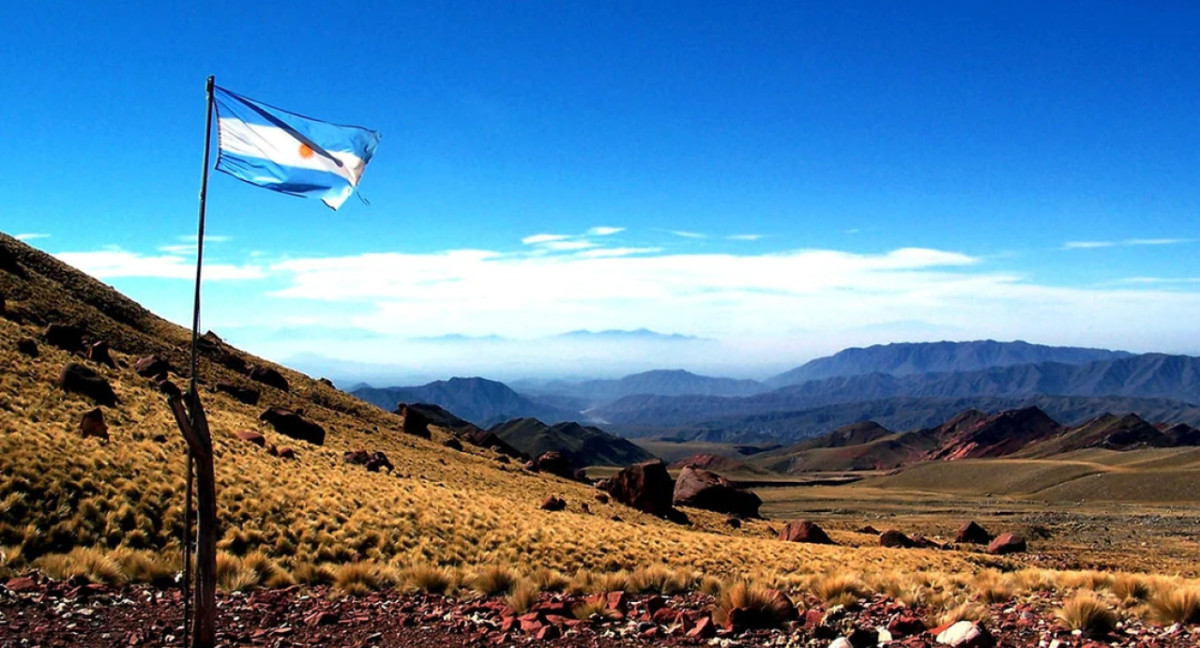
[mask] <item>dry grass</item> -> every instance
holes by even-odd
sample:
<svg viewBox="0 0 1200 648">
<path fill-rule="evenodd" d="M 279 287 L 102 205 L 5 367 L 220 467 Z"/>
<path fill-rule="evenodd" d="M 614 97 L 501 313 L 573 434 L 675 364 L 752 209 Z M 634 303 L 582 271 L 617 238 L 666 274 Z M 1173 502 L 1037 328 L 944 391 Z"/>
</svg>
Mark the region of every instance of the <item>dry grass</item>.
<svg viewBox="0 0 1200 648">
<path fill-rule="evenodd" d="M 1118 620 L 1117 614 L 1094 592 L 1080 592 L 1064 601 L 1062 606 L 1057 612 L 1058 617 L 1069 630 L 1078 630 L 1090 636 L 1103 636 L 1113 631 L 1116 627 Z"/>
<path fill-rule="evenodd" d="M 470 580 L 471 588 L 482 595 L 487 596 L 507 595 L 512 591 L 518 580 L 517 574 L 510 569 L 501 566 L 493 565 L 485 568 L 472 576 Z"/>
<path fill-rule="evenodd" d="M 848 605 L 856 603 L 862 598 L 869 594 L 869 589 L 858 575 L 847 573 L 830 572 L 816 579 L 812 585 L 812 590 L 815 595 L 830 605 Z"/>
<path fill-rule="evenodd" d="M 515 611 L 520 614 L 527 612 L 539 599 L 541 591 L 537 584 L 530 580 L 526 579 L 522 579 L 513 587 L 511 592 L 505 598 L 506 603 Z"/>
<path fill-rule="evenodd" d="M 980 604 L 967 602 L 947 610 L 937 617 L 934 626 L 938 626 L 950 624 L 965 620 L 975 622 L 986 625 L 992 620 L 987 608 Z"/>
<path fill-rule="evenodd" d="M 359 562 L 343 564 L 334 569 L 333 578 L 333 587 L 335 592 L 351 596 L 361 596 L 375 590 L 394 587 L 398 581 L 396 573 L 388 567 L 369 560 Z"/>
<path fill-rule="evenodd" d="M 610 608 L 605 597 L 601 596 L 587 600 L 578 604 L 572 608 L 572 614 L 576 619 L 583 620 L 611 620 L 619 617 L 619 611 Z"/>
<path fill-rule="evenodd" d="M 1176 586 L 1160 588 L 1148 601 L 1148 605 L 1151 616 L 1154 620 L 1164 624 L 1179 623 L 1200 623 L 1200 586 L 1176 584 Z"/>
<path fill-rule="evenodd" d="M 725 624 L 732 610 L 736 608 L 750 610 L 755 625 L 762 627 L 778 627 L 791 620 L 787 612 L 794 610 L 786 596 L 776 590 L 770 590 L 760 585 L 738 580 L 723 589 L 713 610 L 713 620 L 719 624 Z"/>
<path fill-rule="evenodd" d="M 460 578 L 458 573 L 448 568 L 429 565 L 418 565 L 406 568 L 400 572 L 400 581 L 410 588 L 436 594 L 448 594 L 458 587 Z"/>
</svg>

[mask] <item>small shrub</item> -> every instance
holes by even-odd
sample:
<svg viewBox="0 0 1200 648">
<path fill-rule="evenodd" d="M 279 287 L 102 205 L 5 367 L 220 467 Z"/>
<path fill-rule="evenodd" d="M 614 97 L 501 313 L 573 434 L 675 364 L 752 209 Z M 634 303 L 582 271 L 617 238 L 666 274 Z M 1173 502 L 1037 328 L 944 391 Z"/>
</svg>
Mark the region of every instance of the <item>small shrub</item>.
<svg viewBox="0 0 1200 648">
<path fill-rule="evenodd" d="M 1117 625 L 1118 617 L 1096 594 L 1089 592 L 1079 592 L 1071 598 L 1065 601 L 1057 613 L 1058 618 L 1071 630 L 1078 630 L 1091 636 L 1103 636 L 1113 631 Z"/>
<path fill-rule="evenodd" d="M 522 579 L 513 587 L 511 592 L 505 599 L 508 605 L 515 611 L 520 614 L 527 612 L 539 599 L 541 592 L 537 585 L 530 580 L 526 579 Z"/>
<path fill-rule="evenodd" d="M 856 576 L 848 574 L 840 574 L 834 573 L 823 576 L 813 583 L 813 592 L 821 599 L 831 605 L 843 605 L 854 602 L 867 595 L 869 591 L 865 583 Z"/>
<path fill-rule="evenodd" d="M 531 576 L 531 580 L 543 591 L 555 591 L 560 592 L 566 590 L 570 582 L 566 576 L 556 570 L 543 567 L 534 571 Z"/>
<path fill-rule="evenodd" d="M 1145 601 L 1150 597 L 1152 590 L 1148 581 L 1142 577 L 1130 574 L 1121 574 L 1114 579 L 1109 588 L 1115 597 L 1120 601 L 1123 606 L 1129 607 Z"/>
<path fill-rule="evenodd" d="M 1157 621 L 1165 624 L 1180 623 L 1200 623 L 1200 587 L 1193 586 L 1161 587 L 1156 594 L 1150 598 L 1148 603 L 1152 618 Z"/>
<path fill-rule="evenodd" d="M 425 565 L 417 565 L 405 569 L 402 573 L 402 581 L 408 586 L 415 589 L 436 594 L 445 594 L 457 587 L 457 580 L 454 573 L 448 568 Z"/>
<path fill-rule="evenodd" d="M 572 614 L 576 619 L 583 620 L 611 620 L 619 617 L 621 613 L 608 607 L 607 599 L 603 594 L 589 599 L 577 605 L 572 608 Z"/>
<path fill-rule="evenodd" d="M 935 625 L 946 625 L 966 620 L 982 624 L 987 624 L 991 622 L 991 617 L 986 607 L 977 603 L 963 603 L 955 607 L 947 610 L 937 618 Z"/>
<path fill-rule="evenodd" d="M 76 548 L 65 554 L 53 554 L 44 556 L 35 561 L 34 565 L 38 567 L 50 577 L 60 579 L 66 579 L 78 576 L 84 577 L 91 581 L 111 585 L 125 584 L 129 580 L 120 564 L 113 560 L 101 550 L 93 548 Z"/>
<path fill-rule="evenodd" d="M 346 563 L 335 568 L 333 575 L 333 587 L 336 592 L 352 596 L 359 596 L 394 585 L 396 580 L 386 567 L 372 561 L 363 561 L 354 563 Z"/>
</svg>

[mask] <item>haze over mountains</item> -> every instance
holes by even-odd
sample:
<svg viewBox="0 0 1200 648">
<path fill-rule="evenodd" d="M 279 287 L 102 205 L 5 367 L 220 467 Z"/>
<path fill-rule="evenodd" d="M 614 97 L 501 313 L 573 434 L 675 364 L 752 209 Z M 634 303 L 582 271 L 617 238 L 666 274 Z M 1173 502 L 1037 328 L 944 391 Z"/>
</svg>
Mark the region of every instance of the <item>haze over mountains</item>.
<svg viewBox="0 0 1200 648">
<path fill-rule="evenodd" d="M 1200 357 L 1150 353 L 1135 355 L 1128 352 L 985 340 L 966 342 L 900 343 L 846 350 L 811 362 L 761 382 L 699 375 L 680 370 L 655 370 L 611 380 L 520 382 L 521 394 L 501 384 L 480 379 L 441 381 L 418 387 L 354 391 L 358 395 L 390 409 L 398 401 L 431 401 L 483 426 L 514 418 L 533 417 L 552 422 L 579 421 L 627 436 L 667 437 L 734 443 L 791 443 L 855 422 L 873 420 L 897 430 L 937 424 L 970 407 L 992 412 L 1035 406 L 1068 425 L 1106 413 L 1135 413 L 1153 421 L 1200 423 Z"/>
</svg>

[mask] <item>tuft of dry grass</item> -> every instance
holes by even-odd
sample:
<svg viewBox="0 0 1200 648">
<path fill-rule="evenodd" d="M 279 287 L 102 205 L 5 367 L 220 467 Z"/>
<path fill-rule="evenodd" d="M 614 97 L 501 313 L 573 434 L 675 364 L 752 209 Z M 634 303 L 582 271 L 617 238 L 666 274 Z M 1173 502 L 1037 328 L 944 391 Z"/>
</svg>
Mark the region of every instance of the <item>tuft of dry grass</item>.
<svg viewBox="0 0 1200 648">
<path fill-rule="evenodd" d="M 1057 610 L 1056 615 L 1070 630 L 1077 630 L 1094 637 L 1106 635 L 1114 630 L 1118 622 L 1118 616 L 1095 592 L 1081 591 L 1064 601 L 1062 607 Z"/>
<path fill-rule="evenodd" d="M 333 587 L 336 592 L 351 596 L 361 596 L 371 592 L 395 585 L 397 581 L 396 576 L 387 566 L 368 560 L 358 562 L 342 564 L 333 570 Z"/>
<path fill-rule="evenodd" d="M 932 624 L 938 626 L 951 624 L 964 620 L 971 621 L 985 625 L 990 623 L 992 619 L 986 607 L 977 603 L 964 602 L 960 604 L 956 607 L 948 609 L 935 619 L 936 623 Z"/>
<path fill-rule="evenodd" d="M 530 580 L 526 579 L 522 579 L 513 587 L 511 593 L 505 597 L 506 603 L 515 611 L 520 614 L 527 612 L 539 599 L 541 592 L 537 584 Z"/>
<path fill-rule="evenodd" d="M 570 579 L 560 572 L 556 570 L 543 567 L 539 567 L 530 575 L 530 579 L 543 591 L 556 592 L 561 592 L 567 590 L 570 584 Z"/>
<path fill-rule="evenodd" d="M 1114 578 L 1109 589 L 1123 607 L 1131 607 L 1146 601 L 1153 591 L 1149 580 L 1145 577 L 1133 574 L 1120 574 Z"/>
<path fill-rule="evenodd" d="M 856 574 L 831 572 L 816 578 L 812 584 L 812 590 L 815 595 L 830 605 L 851 605 L 870 593 L 867 585 Z"/>
<path fill-rule="evenodd" d="M 1164 624 L 1179 623 L 1200 623 L 1200 586 L 1178 584 L 1174 587 L 1162 587 L 1148 600 L 1148 605 L 1151 616 L 1154 620 Z"/>
<path fill-rule="evenodd" d="M 65 579 L 81 576 L 91 581 L 111 585 L 122 585 L 128 582 L 128 578 L 120 563 L 110 557 L 104 552 L 98 549 L 78 547 L 65 554 L 44 555 L 33 563 L 51 578 Z"/>
<path fill-rule="evenodd" d="M 619 612 L 609 607 L 605 596 L 598 596 L 587 599 L 583 602 L 576 605 L 572 608 L 572 614 L 576 619 L 583 620 L 613 620 L 620 616 Z"/>
<path fill-rule="evenodd" d="M 988 570 L 977 575 L 975 582 L 975 588 L 979 600 L 988 604 L 1006 603 L 1015 597 L 1015 589 L 1011 582 L 998 572 L 992 570 Z"/>
<path fill-rule="evenodd" d="M 472 589 L 484 596 L 508 595 L 517 583 L 517 575 L 510 569 L 496 565 L 492 565 L 485 568 L 472 576 L 470 583 Z"/>
<path fill-rule="evenodd" d="M 779 627 L 792 619 L 790 615 L 796 610 L 787 597 L 777 590 L 771 590 L 760 585 L 738 580 L 723 589 L 713 609 L 713 620 L 719 624 L 726 623 L 732 610 L 738 608 L 750 610 L 752 622 L 759 627 Z"/>
<path fill-rule="evenodd" d="M 400 581 L 410 588 L 436 594 L 447 594 L 458 587 L 459 581 L 457 573 L 449 568 L 424 564 L 407 567 L 400 572 Z"/>
</svg>

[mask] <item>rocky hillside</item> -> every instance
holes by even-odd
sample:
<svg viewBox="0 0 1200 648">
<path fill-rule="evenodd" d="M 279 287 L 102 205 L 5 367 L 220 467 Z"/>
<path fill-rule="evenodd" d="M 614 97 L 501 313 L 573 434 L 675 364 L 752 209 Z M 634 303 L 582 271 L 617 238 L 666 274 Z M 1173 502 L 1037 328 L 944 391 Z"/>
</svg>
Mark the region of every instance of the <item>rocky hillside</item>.
<svg viewBox="0 0 1200 648">
<path fill-rule="evenodd" d="M 494 426 L 487 431 L 529 456 L 536 457 L 546 452 L 555 451 L 566 457 L 572 466 L 577 469 L 589 466 L 626 466 L 654 458 L 649 453 L 626 440 L 609 434 L 596 427 L 583 426 L 573 421 L 548 425 L 534 418 L 519 418 Z"/>
<path fill-rule="evenodd" d="M 515 418 L 529 417 L 558 422 L 578 418 L 578 412 L 536 402 L 514 391 L 503 383 L 478 377 L 456 378 L 433 382 L 422 386 L 375 388 L 366 387 L 355 389 L 352 394 L 368 402 L 389 410 L 394 409 L 398 403 L 420 402 L 438 405 L 481 427 L 488 427 Z"/>
</svg>

